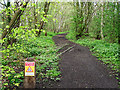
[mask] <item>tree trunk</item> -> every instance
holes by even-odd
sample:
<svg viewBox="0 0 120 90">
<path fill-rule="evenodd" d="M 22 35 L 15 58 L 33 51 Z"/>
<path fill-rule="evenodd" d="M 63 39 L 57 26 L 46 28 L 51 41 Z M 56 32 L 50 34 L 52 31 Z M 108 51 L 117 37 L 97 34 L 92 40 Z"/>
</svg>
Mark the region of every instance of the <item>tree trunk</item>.
<svg viewBox="0 0 120 90">
<path fill-rule="evenodd" d="M 103 32 L 103 4 L 102 2 L 101 11 L 101 32 L 100 30 L 101 35 L 101 39 L 104 39 Z"/>
<path fill-rule="evenodd" d="M 118 35 L 118 42 L 120 45 L 120 2 L 117 2 L 117 23 Z"/>
<path fill-rule="evenodd" d="M 35 11 L 37 7 L 38 8 L 38 4 L 36 3 L 36 6 L 34 5 L 34 28 L 37 29 L 37 25 L 36 24 L 37 24 L 37 12 Z M 35 0 L 34 0 L 34 2 L 33 2 L 35 4 Z M 36 1 L 36 2 L 38 2 Z"/>
<path fill-rule="evenodd" d="M 17 22 L 15 26 L 13 27 L 15 28 L 19 27 L 20 23 L 20 16 L 17 20 Z M 13 2 L 15 3 L 15 8 L 18 8 L 19 6 L 19 2 L 17 1 Z M 13 12 L 16 13 L 16 11 Z"/>
<path fill-rule="evenodd" d="M 2 34 L 2 35 L 1 39 L 5 38 L 6 35 L 11 32 L 12 28 L 14 28 L 15 24 L 16 26 L 17 21 L 23 13 L 24 11 L 23 9 L 23 11 L 19 9 L 20 10 L 16 11 L 15 15 L 14 15 L 9 24 L 9 28 L 5 28 Z M 26 8 L 27 5 L 29 1 L 30 0 L 27 0 L 26 3 L 26 4 L 22 5 L 22 8 Z"/>
<path fill-rule="evenodd" d="M 8 26 L 11 20 L 10 11 L 9 6 L 10 8 L 10 2 L 11 1 L 7 0 L 7 4 L 6 7 L 7 11 L 6 14 L 7 12 L 6 18 L 7 22 L 6 20 Z"/>
<path fill-rule="evenodd" d="M 60 32 L 62 23 L 63 23 L 63 18 L 61 14 L 60 13 L 60 18 L 59 25 L 57 32 L 58 34 Z M 61 12 L 63 9 L 62 5 L 61 8 L 62 10 L 59 11 Z"/>
<path fill-rule="evenodd" d="M 43 17 L 47 18 L 46 17 L 47 13 L 49 9 L 50 2 L 45 2 L 44 10 L 45 14 L 43 14 Z M 42 30 L 45 23 L 44 21 L 41 21 L 40 24 L 38 35 L 39 37 L 41 33 L 41 28 Z"/>
<path fill-rule="evenodd" d="M 79 37 L 81 37 L 82 36 L 82 26 L 83 26 L 83 4 L 84 4 L 84 2 L 81 2 L 79 3 L 79 1 L 76 3 L 77 19 L 76 19 L 77 25 L 76 26 L 78 26 L 76 28 L 77 29 L 77 33 L 76 33 L 76 39 L 79 39 Z M 79 4 L 81 4 L 79 5 Z M 79 26 L 80 25 L 80 26 Z"/>
<path fill-rule="evenodd" d="M 2 22 L 5 22 L 5 12 L 3 12 L 2 15 Z M 5 23 L 3 23 L 2 27 L 3 31 L 5 27 Z"/>
</svg>

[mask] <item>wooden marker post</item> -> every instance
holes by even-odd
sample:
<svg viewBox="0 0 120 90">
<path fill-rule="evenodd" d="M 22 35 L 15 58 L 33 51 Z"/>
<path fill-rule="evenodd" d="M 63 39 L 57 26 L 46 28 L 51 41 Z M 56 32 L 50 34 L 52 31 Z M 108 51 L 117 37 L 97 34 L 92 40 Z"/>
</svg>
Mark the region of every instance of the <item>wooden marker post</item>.
<svg viewBox="0 0 120 90">
<path fill-rule="evenodd" d="M 25 67 L 24 80 L 24 88 L 35 88 L 36 79 L 35 78 L 35 60 L 32 58 L 27 58 L 25 62 Z"/>
</svg>

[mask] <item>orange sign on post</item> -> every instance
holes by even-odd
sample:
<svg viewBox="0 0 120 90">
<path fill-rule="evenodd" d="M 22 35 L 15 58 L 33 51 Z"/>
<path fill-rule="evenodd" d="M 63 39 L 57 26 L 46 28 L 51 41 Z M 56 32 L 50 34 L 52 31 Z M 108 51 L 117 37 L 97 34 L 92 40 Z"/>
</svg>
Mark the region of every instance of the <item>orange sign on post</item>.
<svg viewBox="0 0 120 90">
<path fill-rule="evenodd" d="M 25 62 L 25 76 L 35 76 L 35 62 Z"/>
</svg>

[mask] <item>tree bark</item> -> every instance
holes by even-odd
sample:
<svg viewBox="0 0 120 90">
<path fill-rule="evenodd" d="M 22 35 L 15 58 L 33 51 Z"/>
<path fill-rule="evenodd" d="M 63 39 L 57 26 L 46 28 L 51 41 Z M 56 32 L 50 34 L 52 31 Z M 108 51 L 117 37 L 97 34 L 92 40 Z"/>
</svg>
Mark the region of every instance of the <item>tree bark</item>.
<svg viewBox="0 0 120 90">
<path fill-rule="evenodd" d="M 37 29 L 37 24 L 36 26 L 37 22 L 37 12 L 35 11 L 37 7 L 38 9 L 38 4 L 36 2 L 36 7 L 34 4 L 34 28 Z M 33 3 L 35 4 L 35 0 L 34 1 Z"/>
<path fill-rule="evenodd" d="M 43 17 L 47 18 L 46 17 L 47 13 L 49 9 L 50 2 L 45 2 L 44 10 L 45 14 L 43 14 Z M 39 37 L 41 33 L 41 28 L 42 30 L 45 23 L 44 21 L 41 21 L 40 24 L 38 35 Z"/>
<path fill-rule="evenodd" d="M 2 12 L 2 22 L 5 22 L 5 12 Z M 2 27 L 3 31 L 5 27 L 5 23 L 3 23 Z"/>
<path fill-rule="evenodd" d="M 23 10 L 18 9 L 20 10 L 16 11 L 15 15 L 14 15 L 9 24 L 9 28 L 5 28 L 2 34 L 2 35 L 1 39 L 5 38 L 6 35 L 11 32 L 12 28 L 14 28 L 15 24 L 16 26 L 17 21 L 23 13 L 25 11 Z M 22 8 L 26 8 L 27 5 L 29 1 L 30 0 L 27 0 L 26 3 L 26 4 L 22 5 Z"/>
<path fill-rule="evenodd" d="M 20 16 L 17 20 L 17 22 L 15 26 L 14 27 L 14 28 L 19 27 L 20 23 Z M 18 1 L 13 2 L 15 3 L 15 8 L 18 8 L 20 6 Z M 16 13 L 16 11 L 13 12 Z"/>
<path fill-rule="evenodd" d="M 7 5 L 6 6 L 7 10 L 6 14 L 7 12 L 6 19 L 7 17 L 6 21 L 7 19 L 7 24 L 8 26 L 11 20 L 10 11 L 9 6 L 10 8 L 10 2 L 11 1 L 7 0 Z"/>
</svg>

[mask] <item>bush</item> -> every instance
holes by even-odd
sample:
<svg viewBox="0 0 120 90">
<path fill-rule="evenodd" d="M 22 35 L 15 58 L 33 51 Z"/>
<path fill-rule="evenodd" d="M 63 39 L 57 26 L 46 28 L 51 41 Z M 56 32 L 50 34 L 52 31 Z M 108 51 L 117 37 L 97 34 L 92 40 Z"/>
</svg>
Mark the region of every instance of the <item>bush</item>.
<svg viewBox="0 0 120 90">
<path fill-rule="evenodd" d="M 31 57 L 35 58 L 36 62 L 36 72 L 38 77 L 36 78 L 42 78 L 43 81 L 47 79 L 54 80 L 58 79 L 58 77 L 60 74 L 58 70 L 59 70 L 58 65 L 58 59 L 59 59 L 56 54 L 57 50 L 58 51 L 52 39 L 52 36 L 57 34 L 47 32 L 49 33 L 48 34 L 48 36 L 44 36 L 42 33 L 40 37 L 28 37 L 27 39 L 23 39 L 16 43 L 11 46 L 10 44 L 7 48 L 5 48 L 3 47 L 2 53 L 3 53 L 2 64 L 2 76 L 3 80 L 2 85 L 3 83 L 3 89 L 8 88 L 14 88 L 19 87 L 19 85 L 23 82 L 24 76 L 23 78 L 24 72 L 23 74 L 24 68 L 24 61 L 27 57 Z M 52 70 L 53 70 L 52 74 L 47 74 Z M 15 73 L 12 73 L 13 72 Z M 6 78 L 7 77 L 9 78 Z"/>
</svg>

